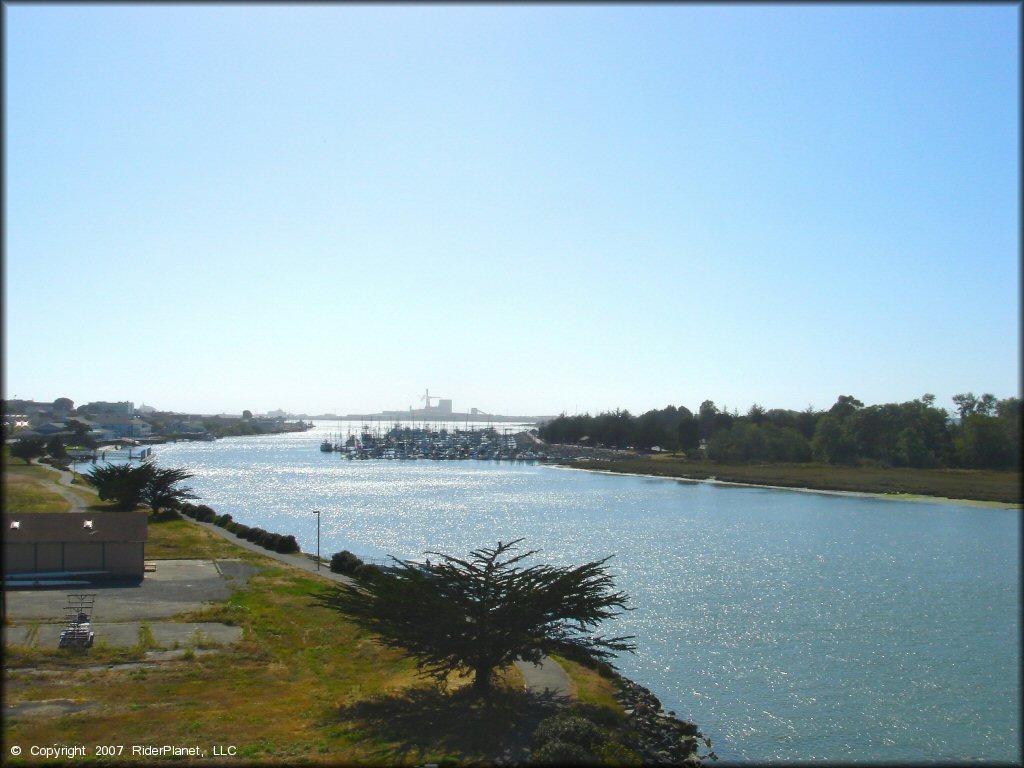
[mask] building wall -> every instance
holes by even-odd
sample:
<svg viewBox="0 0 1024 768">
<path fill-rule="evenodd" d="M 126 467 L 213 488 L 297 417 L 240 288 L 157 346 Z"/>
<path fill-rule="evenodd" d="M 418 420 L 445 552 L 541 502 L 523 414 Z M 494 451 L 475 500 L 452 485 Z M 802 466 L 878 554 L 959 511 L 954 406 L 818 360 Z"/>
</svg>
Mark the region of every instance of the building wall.
<svg viewBox="0 0 1024 768">
<path fill-rule="evenodd" d="M 30 543 L 5 543 L 3 549 L 4 573 L 26 573 L 36 571 L 35 556 L 35 545 Z"/>
<path fill-rule="evenodd" d="M 40 542 L 35 545 L 35 551 L 36 571 L 41 572 L 47 572 L 64 570 L 62 546 L 60 542 Z"/>
<path fill-rule="evenodd" d="M 108 542 L 105 546 L 105 568 L 113 574 L 125 576 L 142 577 L 144 570 L 144 544 L 140 542 Z"/>
<path fill-rule="evenodd" d="M 53 542 L 21 543 L 5 542 L 3 548 L 4 574 L 15 574 L 45 573 L 63 571 L 105 571 L 112 576 L 135 577 L 142 578 L 144 571 L 144 543 L 140 542 Z"/>
<path fill-rule="evenodd" d="M 64 554 L 64 570 L 104 570 L 104 564 L 103 543 L 63 542 Z"/>
</svg>

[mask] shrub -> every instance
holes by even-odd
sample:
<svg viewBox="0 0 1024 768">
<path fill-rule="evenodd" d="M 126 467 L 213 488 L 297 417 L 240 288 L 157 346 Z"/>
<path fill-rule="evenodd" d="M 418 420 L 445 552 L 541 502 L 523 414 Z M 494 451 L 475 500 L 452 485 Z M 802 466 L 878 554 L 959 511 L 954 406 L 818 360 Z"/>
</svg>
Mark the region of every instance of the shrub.
<svg viewBox="0 0 1024 768">
<path fill-rule="evenodd" d="M 226 527 L 232 520 L 232 516 L 226 513 L 225 514 L 216 516 L 214 520 L 214 524 L 221 527 Z"/>
<path fill-rule="evenodd" d="M 595 750 L 595 754 L 601 764 L 608 766 L 639 766 L 643 765 L 643 761 L 639 755 L 635 752 L 616 741 L 608 740 Z"/>
<path fill-rule="evenodd" d="M 331 559 L 330 568 L 331 572 L 353 575 L 359 567 L 363 565 L 363 561 L 359 557 L 347 550 L 343 550 L 334 554 Z"/>
<path fill-rule="evenodd" d="M 299 545 L 296 539 L 293 535 L 287 535 L 281 537 L 281 538 L 276 549 L 277 552 L 285 554 L 295 553 L 300 551 Z"/>
<path fill-rule="evenodd" d="M 267 533 L 260 542 L 260 545 L 265 548 L 271 550 L 276 550 L 278 543 L 282 537 L 277 533 Z"/>
<path fill-rule="evenodd" d="M 246 536 L 247 540 L 257 544 L 261 544 L 267 535 L 267 531 L 258 527 L 250 529 L 249 533 Z"/>
<path fill-rule="evenodd" d="M 599 727 L 594 722 L 577 715 L 558 715 L 541 722 L 532 735 L 530 742 L 532 747 L 539 748 L 546 744 L 553 742 L 560 742 L 573 744 L 582 747 L 588 754 L 593 750 L 603 741 L 604 737 Z"/>
<path fill-rule="evenodd" d="M 381 569 L 377 566 L 373 564 L 363 563 L 354 569 L 352 573 L 353 576 L 358 579 L 368 581 L 372 581 L 382 575 Z"/>
<path fill-rule="evenodd" d="M 584 748 L 576 744 L 554 740 L 535 750 L 531 750 L 529 762 L 542 765 L 594 765 L 599 763 L 595 756 Z"/>
<path fill-rule="evenodd" d="M 214 522 L 217 516 L 214 510 L 208 506 L 200 503 L 196 508 L 195 518 L 202 522 Z"/>
</svg>

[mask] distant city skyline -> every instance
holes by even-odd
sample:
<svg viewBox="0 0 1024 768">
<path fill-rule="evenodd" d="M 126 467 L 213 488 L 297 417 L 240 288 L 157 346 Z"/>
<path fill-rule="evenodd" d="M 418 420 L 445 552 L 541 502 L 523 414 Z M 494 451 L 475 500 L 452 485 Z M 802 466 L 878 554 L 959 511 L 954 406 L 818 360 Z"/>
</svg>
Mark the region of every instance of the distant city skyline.
<svg viewBox="0 0 1024 768">
<path fill-rule="evenodd" d="M 825 410 L 842 394 L 870 403 L 903 402 L 932 392 L 942 408 L 960 391 L 1020 397 L 1020 5 L 939 5 L 161 5 L 39 4 L 5 3 L 5 101 L 4 397 L 128 400 L 178 412 L 367 413 L 415 406 L 426 386 L 463 409 L 474 407 L 499 415 L 549 415 L 701 405 Z"/>
<path fill-rule="evenodd" d="M 382 408 L 355 411 L 346 409 L 319 411 L 304 409 L 273 408 L 262 410 L 248 408 L 226 409 L 218 411 L 191 411 L 170 407 L 162 407 L 128 400 L 119 402 L 133 402 L 136 413 L 167 412 L 206 416 L 240 416 L 247 410 L 255 416 L 268 417 L 342 418 L 349 417 L 357 418 L 378 417 L 384 418 L 429 419 L 431 415 L 422 409 L 411 408 L 407 410 Z M 478 413 L 455 412 L 459 420 L 467 416 L 473 421 L 476 415 L 481 421 L 491 417 L 503 418 L 514 417 L 536 418 L 541 417 L 557 417 L 564 412 L 507 413 L 503 415 L 474 408 Z M 714 402 L 719 410 L 732 414 L 745 415 L 749 409 L 720 402 Z M 815 411 L 827 411 L 834 402 L 818 407 L 811 404 L 802 408 L 789 409 L 755 401 L 759 405 L 767 410 L 779 407 L 783 410 L 802 411 L 811 406 Z M 945 404 L 937 398 L 932 406 L 945 409 L 954 421 L 958 421 L 957 410 L 952 400 Z M 617 410 L 616 408 L 602 408 L 589 411 L 565 411 L 564 415 L 596 415 Z M 58 398 L 27 398 L 11 396 L 8 400 L 29 400 L 39 403 L 51 403 Z M 624 409 L 636 416 L 651 410 L 660 410 L 667 406 L 654 406 L 640 409 Z M 668 403 L 677 407 L 687 407 L 695 416 L 699 411 L 700 404 Z M 76 407 L 97 402 L 111 402 L 92 400 L 79 402 L 70 397 Z M 861 401 L 866 406 L 883 404 L 897 401 Z M 990 392 L 999 400 L 1017 395 L 1001 395 Z M 984 392 L 973 392 L 980 397 Z"/>
</svg>

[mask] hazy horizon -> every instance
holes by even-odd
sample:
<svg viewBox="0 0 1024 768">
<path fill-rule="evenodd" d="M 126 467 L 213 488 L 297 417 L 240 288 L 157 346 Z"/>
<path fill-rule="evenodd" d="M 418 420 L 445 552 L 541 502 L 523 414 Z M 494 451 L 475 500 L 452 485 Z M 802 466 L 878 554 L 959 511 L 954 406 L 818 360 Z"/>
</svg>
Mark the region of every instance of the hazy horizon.
<svg viewBox="0 0 1024 768">
<path fill-rule="evenodd" d="M 366 413 L 419 406 L 426 386 L 460 410 L 537 416 L 700 405 L 826 410 L 842 394 L 870 403 L 903 402 L 932 392 L 942 408 L 960 391 L 1019 397 L 1020 5 L 425 5 L 58 5 L 7 3 L 5 16 L 5 398 L 123 400 L 181 412 Z"/>
</svg>

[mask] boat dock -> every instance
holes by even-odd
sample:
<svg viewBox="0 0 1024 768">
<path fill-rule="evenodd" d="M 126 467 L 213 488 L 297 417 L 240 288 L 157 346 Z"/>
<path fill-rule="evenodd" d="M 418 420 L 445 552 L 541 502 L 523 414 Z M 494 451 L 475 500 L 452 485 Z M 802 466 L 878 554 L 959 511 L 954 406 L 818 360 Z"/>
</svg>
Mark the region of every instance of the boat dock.
<svg viewBox="0 0 1024 768">
<path fill-rule="evenodd" d="M 350 432 L 343 438 L 339 433 L 324 440 L 320 446 L 320 451 L 339 453 L 343 458 L 355 460 L 379 459 L 408 460 L 428 459 L 435 460 L 458 460 L 463 459 L 525 461 L 548 461 L 548 455 L 540 451 L 532 436 L 525 432 L 510 434 L 508 428 L 500 431 L 493 427 L 478 429 L 456 429 L 400 426 L 396 425 L 385 431 L 364 425 L 360 431 Z"/>
</svg>

